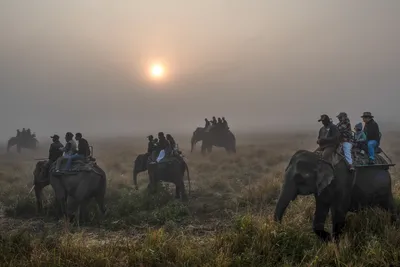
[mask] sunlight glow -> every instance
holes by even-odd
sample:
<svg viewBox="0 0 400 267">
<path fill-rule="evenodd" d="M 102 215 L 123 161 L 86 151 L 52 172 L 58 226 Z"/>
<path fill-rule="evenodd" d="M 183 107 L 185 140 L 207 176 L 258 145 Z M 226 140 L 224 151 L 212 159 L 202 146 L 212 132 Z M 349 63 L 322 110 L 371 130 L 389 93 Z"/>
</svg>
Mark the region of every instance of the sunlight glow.
<svg viewBox="0 0 400 267">
<path fill-rule="evenodd" d="M 158 79 L 163 77 L 165 72 L 165 70 L 163 66 L 164 65 L 159 64 L 155 64 L 151 66 L 150 73 L 152 77 Z"/>
</svg>

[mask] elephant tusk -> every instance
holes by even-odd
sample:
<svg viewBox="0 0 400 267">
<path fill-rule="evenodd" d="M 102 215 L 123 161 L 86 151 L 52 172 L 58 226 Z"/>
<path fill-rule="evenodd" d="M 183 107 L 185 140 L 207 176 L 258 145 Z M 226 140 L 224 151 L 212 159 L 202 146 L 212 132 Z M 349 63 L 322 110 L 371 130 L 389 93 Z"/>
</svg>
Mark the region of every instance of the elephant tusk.
<svg viewBox="0 0 400 267">
<path fill-rule="evenodd" d="M 35 187 L 35 186 L 34 184 L 28 194 L 28 196 L 29 196 Z"/>
</svg>

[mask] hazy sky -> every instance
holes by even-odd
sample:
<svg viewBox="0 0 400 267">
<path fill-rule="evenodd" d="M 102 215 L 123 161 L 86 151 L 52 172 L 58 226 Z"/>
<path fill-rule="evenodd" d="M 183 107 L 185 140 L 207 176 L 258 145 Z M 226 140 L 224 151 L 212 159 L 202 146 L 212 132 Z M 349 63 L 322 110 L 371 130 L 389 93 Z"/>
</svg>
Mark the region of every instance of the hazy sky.
<svg viewBox="0 0 400 267">
<path fill-rule="evenodd" d="M 317 120 L 322 112 L 335 117 L 339 111 L 347 111 L 356 124 L 363 111 L 372 111 L 378 120 L 399 123 L 400 77 L 400 0 L 334 0 L 273 1 L 263 0 L 205 0 L 199 1 L 177 0 L 150 0 L 146 1 L 124 0 L 40 0 L 34 1 L 2 0 L 0 6 L 0 138 L 4 139 L 15 134 L 15 128 L 29 127 L 40 136 L 48 136 L 54 132 L 63 134 L 68 131 L 102 135 L 155 133 L 160 130 L 176 132 L 190 131 L 203 124 L 205 117 L 226 116 L 233 130 L 263 128 L 300 127 L 319 127 Z M 150 64 L 160 60 L 166 64 L 167 74 L 163 82 L 155 82 L 146 74 Z"/>
</svg>

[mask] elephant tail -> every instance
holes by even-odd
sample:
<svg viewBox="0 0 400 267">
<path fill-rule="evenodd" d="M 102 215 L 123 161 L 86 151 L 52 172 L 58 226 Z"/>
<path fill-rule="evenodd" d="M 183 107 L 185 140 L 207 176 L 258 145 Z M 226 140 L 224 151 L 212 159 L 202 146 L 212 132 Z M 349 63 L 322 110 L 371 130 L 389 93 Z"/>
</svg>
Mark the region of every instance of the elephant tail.
<svg viewBox="0 0 400 267">
<path fill-rule="evenodd" d="M 185 167 L 187 174 L 188 181 L 189 191 L 189 195 L 191 195 L 191 183 L 190 179 L 189 170 L 187 163 L 185 161 Z"/>
</svg>

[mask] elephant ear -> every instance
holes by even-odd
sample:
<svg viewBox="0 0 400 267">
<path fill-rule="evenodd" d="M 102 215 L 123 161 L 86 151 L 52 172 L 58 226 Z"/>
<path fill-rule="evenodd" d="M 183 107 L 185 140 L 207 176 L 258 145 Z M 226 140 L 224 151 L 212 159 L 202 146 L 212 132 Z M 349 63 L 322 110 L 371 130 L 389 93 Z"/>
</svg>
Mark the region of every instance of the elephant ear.
<svg viewBox="0 0 400 267">
<path fill-rule="evenodd" d="M 334 168 L 329 162 L 321 161 L 318 163 L 317 170 L 317 179 L 316 183 L 317 189 L 317 193 L 319 196 L 321 192 L 329 185 L 330 185 L 334 178 Z"/>
</svg>

